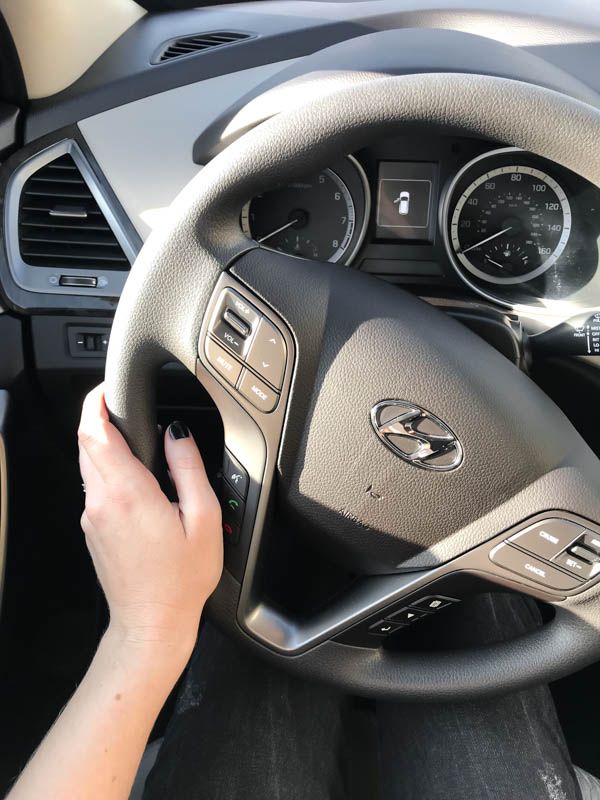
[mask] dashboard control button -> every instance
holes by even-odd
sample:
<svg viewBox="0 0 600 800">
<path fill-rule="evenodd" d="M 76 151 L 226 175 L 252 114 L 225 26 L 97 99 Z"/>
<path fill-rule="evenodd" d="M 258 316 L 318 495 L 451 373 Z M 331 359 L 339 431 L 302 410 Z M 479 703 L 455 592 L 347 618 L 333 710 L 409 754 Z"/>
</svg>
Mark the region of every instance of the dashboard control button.
<svg viewBox="0 0 600 800">
<path fill-rule="evenodd" d="M 226 451 L 224 455 L 223 476 L 228 483 L 237 493 L 241 497 L 245 499 L 247 495 L 249 482 L 248 473 L 238 460 Z"/>
<path fill-rule="evenodd" d="M 385 620 L 381 620 L 373 625 L 369 626 L 368 630 L 369 634 L 377 636 L 386 636 L 394 632 L 403 627 L 401 624 Z"/>
<path fill-rule="evenodd" d="M 533 524 L 510 538 L 510 542 L 545 559 L 551 559 L 564 550 L 576 539 L 584 533 L 584 529 L 579 525 L 565 519 L 553 518 Z"/>
<path fill-rule="evenodd" d="M 530 554 L 522 552 L 506 543 L 501 543 L 490 552 L 490 560 L 495 564 L 523 577 L 552 589 L 568 591 L 579 587 L 581 582 L 577 579 L 534 557 Z"/>
<path fill-rule="evenodd" d="M 585 547 L 591 550 L 600 555 L 600 535 L 589 531 L 586 531 L 584 535 L 579 542 L 581 544 Z"/>
<path fill-rule="evenodd" d="M 415 608 L 404 608 L 400 610 L 388 615 L 387 619 L 402 625 L 409 625 L 426 616 L 426 613 L 422 610 Z"/>
<path fill-rule="evenodd" d="M 219 374 L 223 376 L 231 385 L 235 386 L 243 367 L 223 348 L 209 338 L 207 338 L 205 348 L 207 360 Z"/>
<path fill-rule="evenodd" d="M 238 390 L 246 399 L 262 412 L 267 413 L 273 411 L 277 404 L 279 396 L 272 388 L 254 375 L 248 369 L 243 371 Z"/>
<path fill-rule="evenodd" d="M 568 551 L 556 557 L 554 561 L 568 571 L 579 576 L 583 580 L 588 580 L 596 576 L 600 571 L 600 563 L 590 563 L 579 558 L 573 555 Z"/>
<path fill-rule="evenodd" d="M 277 388 L 281 389 L 286 363 L 286 347 L 284 338 L 277 328 L 263 317 L 260 321 L 246 358 L 247 363 L 266 380 Z"/>
<path fill-rule="evenodd" d="M 222 496 L 222 525 L 225 540 L 233 544 L 238 542 L 241 531 L 245 508 L 244 502 L 227 483 L 223 483 Z"/>
<path fill-rule="evenodd" d="M 446 596 L 428 596 L 411 603 L 411 607 L 422 609 L 429 612 L 434 612 L 453 604 L 460 602 L 458 599 L 445 597 Z"/>
<path fill-rule="evenodd" d="M 60 286 L 68 287 L 89 288 L 96 288 L 98 281 L 97 277 L 77 276 L 69 276 L 61 275 L 59 281 Z"/>
<path fill-rule="evenodd" d="M 223 320 L 241 336 L 241 337 L 246 338 L 250 335 L 252 329 L 250 325 L 240 318 L 232 311 L 228 308 L 226 308 L 223 315 Z"/>
</svg>

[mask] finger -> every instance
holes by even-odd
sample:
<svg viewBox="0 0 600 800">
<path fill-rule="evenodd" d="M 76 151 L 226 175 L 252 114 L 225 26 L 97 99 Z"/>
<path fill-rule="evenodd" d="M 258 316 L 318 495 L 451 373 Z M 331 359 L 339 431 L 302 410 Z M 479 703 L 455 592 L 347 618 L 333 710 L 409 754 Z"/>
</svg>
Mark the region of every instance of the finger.
<svg viewBox="0 0 600 800">
<path fill-rule="evenodd" d="M 80 448 L 79 455 L 79 466 L 82 479 L 86 492 L 90 491 L 102 484 L 102 480 L 98 471 L 84 448 Z"/>
<path fill-rule="evenodd" d="M 125 440 L 118 430 L 110 422 L 104 398 L 103 385 L 101 384 L 89 393 L 84 401 L 78 435 L 80 447 L 85 450 L 101 477 L 108 482 L 122 479 L 124 472 L 129 473 L 143 469 L 140 463 L 133 455 Z"/>
<path fill-rule="evenodd" d="M 167 430 L 165 437 L 165 453 L 170 472 L 179 498 L 179 507 L 185 521 L 193 522 L 204 514 L 208 506 L 212 505 L 214 495 L 207 476 L 202 458 L 197 446 L 186 425 L 180 422 L 173 422 Z"/>
</svg>

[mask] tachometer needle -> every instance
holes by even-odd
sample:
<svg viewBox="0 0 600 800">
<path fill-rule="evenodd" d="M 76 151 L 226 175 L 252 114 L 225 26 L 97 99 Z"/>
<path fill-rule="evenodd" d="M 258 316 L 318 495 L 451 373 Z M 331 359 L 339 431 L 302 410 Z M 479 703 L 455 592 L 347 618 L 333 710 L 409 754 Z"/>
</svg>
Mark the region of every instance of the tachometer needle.
<svg viewBox="0 0 600 800">
<path fill-rule="evenodd" d="M 257 240 L 259 244 L 263 242 L 272 237 L 278 233 L 283 231 L 297 223 L 299 220 L 295 219 L 280 227 L 268 234 L 264 236 Z"/>
<path fill-rule="evenodd" d="M 463 254 L 486 243 L 511 230 L 513 226 L 510 226 L 476 243 L 461 251 Z"/>
<path fill-rule="evenodd" d="M 501 269 L 504 269 L 504 266 L 490 258 L 490 257 L 486 255 L 485 258 L 487 260 L 494 265 Z"/>
</svg>

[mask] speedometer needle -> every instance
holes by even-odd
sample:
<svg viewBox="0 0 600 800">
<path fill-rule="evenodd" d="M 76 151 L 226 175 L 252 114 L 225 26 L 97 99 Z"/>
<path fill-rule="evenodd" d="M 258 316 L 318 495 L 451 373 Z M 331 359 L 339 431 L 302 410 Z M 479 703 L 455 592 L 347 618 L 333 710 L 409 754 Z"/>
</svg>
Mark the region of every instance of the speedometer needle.
<svg viewBox="0 0 600 800">
<path fill-rule="evenodd" d="M 295 219 L 280 227 L 268 234 L 258 239 L 258 244 L 262 243 L 268 239 L 272 237 L 278 233 L 283 231 L 297 223 L 300 220 Z"/>
<path fill-rule="evenodd" d="M 513 226 L 510 226 L 476 243 L 461 251 L 463 254 L 486 243 L 511 230 Z"/>
</svg>

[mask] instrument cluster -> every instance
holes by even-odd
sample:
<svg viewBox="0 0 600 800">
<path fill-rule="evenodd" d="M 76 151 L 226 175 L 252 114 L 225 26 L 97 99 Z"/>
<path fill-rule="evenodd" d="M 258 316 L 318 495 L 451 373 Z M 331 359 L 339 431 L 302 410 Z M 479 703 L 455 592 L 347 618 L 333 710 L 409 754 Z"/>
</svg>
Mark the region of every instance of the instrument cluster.
<svg viewBox="0 0 600 800">
<path fill-rule="evenodd" d="M 306 178 L 272 189 L 250 200 L 240 214 L 243 231 L 261 245 L 299 257 L 344 264 L 387 276 L 430 275 L 433 283 L 467 287 L 487 299 L 511 309 L 546 309 L 566 304 L 571 315 L 600 308 L 599 240 L 600 236 L 600 192 L 596 187 L 559 165 L 516 148 L 494 147 L 457 160 L 424 158 L 422 151 L 391 158 L 389 147 L 378 154 L 367 151 L 340 159 L 336 164 Z"/>
</svg>

